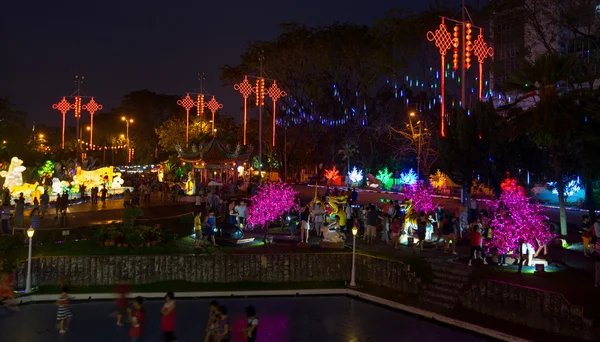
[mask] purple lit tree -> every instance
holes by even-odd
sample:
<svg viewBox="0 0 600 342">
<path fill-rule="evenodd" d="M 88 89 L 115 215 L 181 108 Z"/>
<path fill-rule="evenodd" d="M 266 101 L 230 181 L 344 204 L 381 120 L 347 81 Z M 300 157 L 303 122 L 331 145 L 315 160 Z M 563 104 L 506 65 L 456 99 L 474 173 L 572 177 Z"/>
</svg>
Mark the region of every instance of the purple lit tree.
<svg viewBox="0 0 600 342">
<path fill-rule="evenodd" d="M 523 244 L 529 244 L 532 246 L 542 246 L 556 236 L 544 222 L 548 218 L 541 213 L 542 209 L 537 203 L 530 203 L 528 196 L 526 197 L 524 189 L 518 185 L 516 180 L 508 178 L 504 180 L 501 184 L 502 193 L 499 199 L 490 202 L 489 206 L 497 212 L 491 223 L 493 230 L 493 238 L 485 244 L 488 249 L 497 248 L 499 254 L 506 254 L 510 252 L 522 254 L 522 248 Z M 523 258 L 521 254 L 519 272 L 521 271 Z"/>
<path fill-rule="evenodd" d="M 254 196 L 250 198 L 251 203 L 247 215 L 247 223 L 251 225 L 252 231 L 258 224 L 262 227 L 265 234 L 264 238 L 265 242 L 268 229 L 269 223 L 274 221 L 285 212 L 290 210 L 293 207 L 298 209 L 298 205 L 295 201 L 297 192 L 286 183 L 280 182 L 278 183 L 272 183 L 263 185 L 258 188 Z"/>
<path fill-rule="evenodd" d="M 431 213 L 435 210 L 435 206 L 433 202 L 433 190 L 431 186 L 427 183 L 423 182 L 417 182 L 413 184 L 406 187 L 405 197 L 413 202 L 413 207 L 416 212 L 419 213 L 422 211 L 426 213 Z"/>
</svg>

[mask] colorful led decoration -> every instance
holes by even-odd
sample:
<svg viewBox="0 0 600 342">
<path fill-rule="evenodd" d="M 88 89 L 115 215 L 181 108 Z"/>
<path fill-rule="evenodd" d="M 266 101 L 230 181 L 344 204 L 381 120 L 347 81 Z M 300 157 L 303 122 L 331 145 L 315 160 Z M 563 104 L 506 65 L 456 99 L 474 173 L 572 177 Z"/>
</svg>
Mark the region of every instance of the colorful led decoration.
<svg viewBox="0 0 600 342">
<path fill-rule="evenodd" d="M 335 165 L 334 165 L 332 169 L 324 169 L 325 173 L 324 175 L 328 182 L 335 182 L 339 177 L 339 171 Z"/>
<path fill-rule="evenodd" d="M 216 111 L 223 108 L 223 104 L 218 103 L 214 96 L 213 96 L 210 101 L 206 103 L 206 106 L 208 110 L 212 113 L 212 128 L 213 136 L 216 136 L 215 125 L 215 115 Z"/>
<path fill-rule="evenodd" d="M 189 93 L 181 100 L 177 100 L 177 104 L 183 107 L 186 111 L 186 147 L 188 147 L 189 141 L 189 112 L 191 108 L 195 105 L 194 101 L 190 98 Z"/>
<path fill-rule="evenodd" d="M 197 116 L 203 116 L 204 114 L 204 106 L 205 108 L 204 95 L 202 94 L 198 94 L 197 96 L 197 100 L 195 104 L 197 108 Z"/>
<path fill-rule="evenodd" d="M 383 170 L 379 170 L 376 179 L 380 180 L 382 185 L 387 189 L 391 188 L 393 184 L 393 176 L 392 172 L 389 172 L 387 167 L 386 166 Z"/>
<path fill-rule="evenodd" d="M 267 93 L 273 102 L 273 120 L 272 127 L 273 131 L 272 144 L 273 148 L 275 146 L 276 136 L 276 105 L 278 100 L 282 97 L 287 96 L 286 92 L 282 90 L 277 86 L 276 81 L 273 81 L 273 83 L 267 91 Z M 264 100 L 264 79 L 261 79 L 262 81 L 261 87 L 263 92 L 263 102 Z"/>
<path fill-rule="evenodd" d="M 269 222 L 273 222 L 285 212 L 293 208 L 299 208 L 295 200 L 297 193 L 289 184 L 280 182 L 281 183 L 270 183 L 258 187 L 255 195 L 250 198 L 251 203 L 247 213 L 247 223 L 251 225 L 250 229 L 254 229 L 258 224 L 264 229 L 266 229 L 265 225 Z"/>
<path fill-rule="evenodd" d="M 74 98 L 74 102 L 71 107 L 73 110 L 74 108 L 74 117 L 76 118 L 80 118 L 81 114 L 82 105 L 81 104 L 81 97 L 79 96 L 75 96 Z"/>
<path fill-rule="evenodd" d="M 261 102 L 260 101 L 260 83 L 261 85 L 260 79 L 257 79 L 256 82 L 255 90 L 254 90 L 256 94 L 255 101 L 255 105 L 258 106 L 259 106 Z"/>
<path fill-rule="evenodd" d="M 260 106 L 264 106 L 265 90 L 265 81 L 264 77 L 259 79 L 260 83 L 259 94 L 260 102 Z"/>
<path fill-rule="evenodd" d="M 93 119 L 94 113 L 98 111 L 103 109 L 103 106 L 95 101 L 93 97 L 92 97 L 90 101 L 86 104 L 82 106 L 83 110 L 87 110 L 90 114 L 90 145 L 93 145 Z"/>
<path fill-rule="evenodd" d="M 58 110 L 62 115 L 62 129 L 61 144 L 61 148 L 64 149 L 65 131 L 65 123 L 66 113 L 70 110 L 72 105 L 67 101 L 65 97 L 64 97 L 57 103 L 52 105 L 52 108 Z"/>
<path fill-rule="evenodd" d="M 459 49 L 458 50 L 459 44 L 459 29 L 460 29 L 458 25 L 455 25 L 454 28 L 452 43 L 453 49 L 453 69 L 456 70 L 458 69 L 459 59 L 459 53 L 458 55 Z"/>
<path fill-rule="evenodd" d="M 444 100 L 445 92 L 445 73 L 442 71 L 445 70 L 445 58 L 447 51 L 452 45 L 451 34 L 448 32 L 444 22 L 444 18 L 442 18 L 442 21 L 437 30 L 427 32 L 426 38 L 430 41 L 434 41 L 436 46 L 439 50 L 441 58 L 441 83 L 440 96 L 441 118 L 441 136 L 444 137 L 445 135 L 445 98 Z"/>
<path fill-rule="evenodd" d="M 362 170 L 358 170 L 355 166 L 348 174 L 350 180 L 353 184 L 360 183 L 363 179 L 363 172 Z"/>
<path fill-rule="evenodd" d="M 484 243 L 488 249 L 498 248 L 498 254 L 506 254 L 512 252 L 516 254 L 521 249 L 523 245 L 542 246 L 555 236 L 544 222 L 548 218 L 541 213 L 542 209 L 537 203 L 533 202 L 526 196 L 523 188 L 517 184 L 517 181 L 513 179 L 506 179 L 501 184 L 502 193 L 499 199 L 488 202 L 488 207 L 496 209 L 497 213 L 491 223 L 495 237 Z"/>
<path fill-rule="evenodd" d="M 436 207 L 433 201 L 433 191 L 429 184 L 418 182 L 412 185 L 408 186 L 404 196 L 412 201 L 414 210 L 418 213 L 422 212 L 426 213 L 430 213 L 434 212 Z"/>
<path fill-rule="evenodd" d="M 404 172 L 400 174 L 400 183 L 404 185 L 413 185 L 417 183 L 418 177 L 414 170 L 412 168 L 406 173 L 404 173 Z"/>
<path fill-rule="evenodd" d="M 484 40 L 482 29 L 480 27 L 480 32 L 477 39 L 473 45 L 473 52 L 475 56 L 477 56 L 478 61 L 479 65 L 479 92 L 478 94 L 480 102 L 482 100 L 483 84 L 483 66 L 484 60 L 488 57 L 493 56 L 494 53 L 492 48 L 487 46 L 488 45 Z"/>
<path fill-rule="evenodd" d="M 247 100 L 249 96 L 254 90 L 248 81 L 247 77 L 244 77 L 244 80 L 239 84 L 234 84 L 234 89 L 238 91 L 243 97 L 244 108 L 243 111 L 243 144 L 245 145 L 247 144 L 247 140 L 246 136 L 247 132 Z"/>
<path fill-rule="evenodd" d="M 472 37 L 472 24 L 470 23 L 466 23 L 465 26 L 465 43 L 464 50 L 465 62 L 465 66 L 463 66 L 467 69 L 470 69 L 471 65 L 471 51 L 473 50 Z"/>
</svg>

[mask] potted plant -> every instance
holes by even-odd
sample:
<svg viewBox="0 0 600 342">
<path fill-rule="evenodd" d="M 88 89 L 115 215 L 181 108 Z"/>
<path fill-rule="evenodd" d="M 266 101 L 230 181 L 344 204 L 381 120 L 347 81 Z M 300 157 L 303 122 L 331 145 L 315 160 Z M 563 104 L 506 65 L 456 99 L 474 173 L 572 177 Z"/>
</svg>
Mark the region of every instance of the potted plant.
<svg viewBox="0 0 600 342">
<path fill-rule="evenodd" d="M 142 236 L 139 232 L 134 230 L 130 230 L 125 236 L 125 240 L 126 240 L 128 244 L 136 248 L 138 248 L 143 245 L 144 241 L 144 240 Z"/>
<path fill-rule="evenodd" d="M 104 227 L 100 227 L 93 233 L 92 237 L 92 241 L 98 245 L 99 246 L 103 246 L 105 242 L 107 239 L 107 235 L 105 229 L 104 231 Z"/>
<path fill-rule="evenodd" d="M 116 245 L 115 244 L 115 242 L 123 236 L 122 232 L 116 228 L 112 228 L 107 232 L 108 244 L 110 246 Z"/>
</svg>

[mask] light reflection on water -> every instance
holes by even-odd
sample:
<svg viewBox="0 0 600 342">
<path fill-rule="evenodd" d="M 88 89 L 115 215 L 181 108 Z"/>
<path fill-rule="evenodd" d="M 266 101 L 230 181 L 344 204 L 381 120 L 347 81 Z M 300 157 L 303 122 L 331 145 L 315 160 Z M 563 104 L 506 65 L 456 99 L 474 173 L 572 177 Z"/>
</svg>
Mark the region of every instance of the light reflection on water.
<svg viewBox="0 0 600 342">
<path fill-rule="evenodd" d="M 229 309 L 229 317 L 233 332 L 233 341 L 243 341 L 242 330 L 246 325 L 245 306 L 252 305 L 257 309 L 259 318 L 258 341 L 272 342 L 297 341 L 332 341 L 357 342 L 361 341 L 396 342 L 400 340 L 437 341 L 444 339 L 465 342 L 485 340 L 480 337 L 474 336 L 378 306 L 346 297 L 282 297 L 278 298 L 229 298 L 217 300 Z M 70 332 L 62 340 L 55 328 L 56 307 L 53 302 L 23 306 L 19 312 L 11 313 L 3 312 L 0 308 L 0 330 L 2 334 L 1 341 L 22 342 L 84 341 L 89 342 L 128 341 L 127 333 L 128 327 L 116 327 L 115 318 L 109 316 L 114 309 L 113 302 L 104 301 L 71 305 L 74 316 Z M 203 340 L 210 299 L 192 300 L 177 300 L 177 327 L 176 331 L 180 341 L 194 341 Z M 147 314 L 144 342 L 161 341 L 159 312 L 162 300 L 149 300 L 144 304 Z"/>
</svg>

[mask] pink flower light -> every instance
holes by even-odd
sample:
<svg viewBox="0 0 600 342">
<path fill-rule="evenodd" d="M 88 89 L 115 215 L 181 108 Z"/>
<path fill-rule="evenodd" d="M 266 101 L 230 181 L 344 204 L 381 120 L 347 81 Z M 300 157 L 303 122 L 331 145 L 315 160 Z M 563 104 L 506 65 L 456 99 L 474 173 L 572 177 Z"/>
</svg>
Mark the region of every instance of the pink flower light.
<svg viewBox="0 0 600 342">
<path fill-rule="evenodd" d="M 250 198 L 251 204 L 248 210 L 247 218 L 247 222 L 252 225 L 252 230 L 257 225 L 263 226 L 268 222 L 273 222 L 281 215 L 293 207 L 298 209 L 297 203 L 295 203 L 295 198 L 298 193 L 286 183 L 281 182 L 277 183 L 266 184 L 258 188 L 256 194 Z"/>
<path fill-rule="evenodd" d="M 417 213 L 422 211 L 426 213 L 432 213 L 436 207 L 433 201 L 433 190 L 428 184 L 421 182 L 417 182 L 412 185 L 408 185 L 405 193 L 405 197 L 413 202 L 413 207 Z"/>
<path fill-rule="evenodd" d="M 525 191 L 521 186 L 517 185 L 517 181 L 513 179 L 506 179 L 501 183 L 502 193 L 499 199 L 490 201 L 488 205 L 493 208 L 496 214 L 492 221 L 491 226 L 493 230 L 493 238 L 485 244 L 488 249 L 497 248 L 499 253 L 504 254 L 511 252 L 517 253 L 522 244 L 531 244 L 535 249 L 535 246 L 542 246 L 555 237 L 556 235 L 551 232 L 548 225 L 543 222 L 548 219 L 545 215 L 541 214 L 542 208 L 536 203 L 530 203 L 529 198 L 525 196 Z"/>
</svg>

